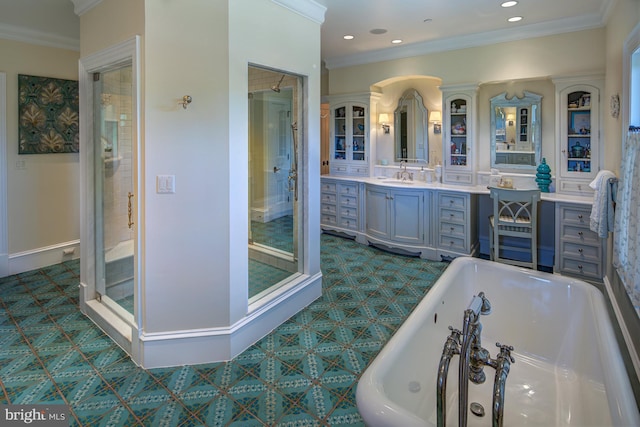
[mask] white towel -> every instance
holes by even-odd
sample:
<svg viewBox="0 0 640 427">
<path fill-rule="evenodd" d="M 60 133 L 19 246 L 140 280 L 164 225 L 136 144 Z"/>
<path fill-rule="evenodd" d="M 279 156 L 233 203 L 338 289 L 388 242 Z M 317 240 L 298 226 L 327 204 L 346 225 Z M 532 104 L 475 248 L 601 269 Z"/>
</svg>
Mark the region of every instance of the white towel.
<svg viewBox="0 0 640 427">
<path fill-rule="evenodd" d="M 611 187 L 609 184 L 609 180 L 616 177 L 613 172 L 606 170 L 600 170 L 593 181 L 588 185 L 595 190 L 593 203 L 590 218 L 590 229 L 598 234 L 599 238 L 606 238 L 609 232 L 613 231 L 614 223 L 614 215 L 613 200 L 611 192 Z"/>
</svg>

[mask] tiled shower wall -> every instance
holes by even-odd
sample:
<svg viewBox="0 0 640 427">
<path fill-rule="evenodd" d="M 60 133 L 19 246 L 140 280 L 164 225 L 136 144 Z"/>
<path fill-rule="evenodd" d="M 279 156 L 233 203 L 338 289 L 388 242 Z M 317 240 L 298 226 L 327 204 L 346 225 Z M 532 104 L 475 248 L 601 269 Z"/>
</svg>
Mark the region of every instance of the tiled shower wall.
<svg viewBox="0 0 640 427">
<path fill-rule="evenodd" d="M 128 191 L 135 193 L 132 202 L 135 209 L 137 195 L 134 191 L 133 162 L 133 143 L 132 78 L 131 67 L 102 74 L 104 93 L 109 94 L 102 102 L 111 102 L 116 113 L 108 119 L 114 119 L 118 121 L 118 148 L 113 161 L 107 161 L 104 165 L 104 212 L 105 248 L 109 249 L 121 242 L 133 239 L 134 233 L 128 226 Z"/>
</svg>

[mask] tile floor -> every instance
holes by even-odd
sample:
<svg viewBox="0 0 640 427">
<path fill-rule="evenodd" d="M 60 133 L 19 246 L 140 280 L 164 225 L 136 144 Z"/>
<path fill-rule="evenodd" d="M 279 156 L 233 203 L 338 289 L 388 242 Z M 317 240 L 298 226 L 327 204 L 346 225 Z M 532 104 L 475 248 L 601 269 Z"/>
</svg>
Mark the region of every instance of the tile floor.
<svg viewBox="0 0 640 427">
<path fill-rule="evenodd" d="M 69 404 L 71 426 L 323 426 L 364 425 L 355 404 L 356 384 L 362 372 L 444 270 L 447 264 L 393 255 L 333 236 L 322 235 L 323 296 L 230 362 L 146 370 L 134 365 L 125 353 L 78 310 L 79 262 L 72 261 L 0 279 L 0 404 Z"/>
</svg>

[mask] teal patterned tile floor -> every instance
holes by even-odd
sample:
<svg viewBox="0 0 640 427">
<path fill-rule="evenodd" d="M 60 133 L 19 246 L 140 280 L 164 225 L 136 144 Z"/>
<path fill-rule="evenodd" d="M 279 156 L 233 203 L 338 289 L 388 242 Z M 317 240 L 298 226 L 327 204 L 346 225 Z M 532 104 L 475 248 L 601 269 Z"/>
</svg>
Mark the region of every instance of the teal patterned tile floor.
<svg viewBox="0 0 640 427">
<path fill-rule="evenodd" d="M 0 279 L 0 404 L 69 404 L 72 426 L 327 426 L 364 425 L 356 407 L 355 390 L 360 375 L 444 270 L 446 264 L 393 255 L 333 236 L 322 235 L 323 296 L 231 361 L 173 368 L 147 370 L 140 368 L 78 309 L 79 262 L 73 261 Z"/>
</svg>

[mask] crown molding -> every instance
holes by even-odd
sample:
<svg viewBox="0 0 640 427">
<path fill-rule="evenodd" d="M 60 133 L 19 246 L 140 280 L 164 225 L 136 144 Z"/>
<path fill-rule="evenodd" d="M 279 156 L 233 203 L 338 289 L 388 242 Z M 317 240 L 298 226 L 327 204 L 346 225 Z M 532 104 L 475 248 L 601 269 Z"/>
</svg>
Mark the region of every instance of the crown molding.
<svg viewBox="0 0 640 427">
<path fill-rule="evenodd" d="M 601 15 L 594 14 L 589 16 L 551 21 L 545 23 L 522 26 L 507 29 L 467 35 L 394 47 L 331 58 L 325 58 L 324 62 L 327 69 L 333 69 L 412 57 L 441 52 L 508 42 L 598 28 L 604 27 L 605 23 Z"/>
<path fill-rule="evenodd" d="M 316 23 L 321 25 L 324 21 L 325 17 L 326 7 L 319 4 L 312 0 L 270 0 L 274 3 L 277 4 L 311 20 Z"/>
<path fill-rule="evenodd" d="M 83 15 L 86 12 L 94 7 L 103 0 L 70 0 L 74 5 L 74 12 L 79 16 Z"/>
<path fill-rule="evenodd" d="M 80 43 L 79 39 L 71 38 L 24 28 L 8 24 L 4 24 L 0 23 L 0 39 L 5 39 L 32 44 L 71 50 L 78 51 L 80 50 Z"/>
</svg>

